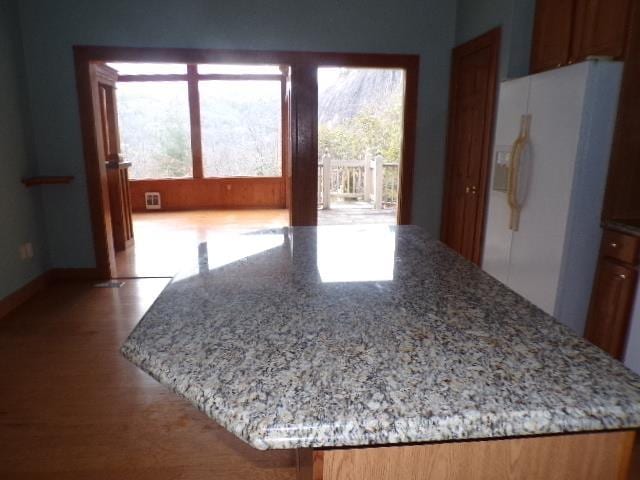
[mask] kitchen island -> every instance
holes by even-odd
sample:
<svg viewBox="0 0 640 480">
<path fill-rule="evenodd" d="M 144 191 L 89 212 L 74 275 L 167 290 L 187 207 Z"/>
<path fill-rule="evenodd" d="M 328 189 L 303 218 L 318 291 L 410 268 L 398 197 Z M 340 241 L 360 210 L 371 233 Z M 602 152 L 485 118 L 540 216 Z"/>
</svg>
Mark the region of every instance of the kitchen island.
<svg viewBox="0 0 640 480">
<path fill-rule="evenodd" d="M 344 227 L 297 227 L 236 235 L 220 234 L 201 244 L 193 264 L 171 282 L 121 347 L 127 358 L 249 444 L 259 449 L 299 449 L 299 476 L 316 480 L 418 478 L 460 480 L 508 478 L 573 479 L 624 479 L 634 439 L 634 429 L 640 426 L 640 378 L 518 295 L 416 227 L 352 226 Z"/>
</svg>

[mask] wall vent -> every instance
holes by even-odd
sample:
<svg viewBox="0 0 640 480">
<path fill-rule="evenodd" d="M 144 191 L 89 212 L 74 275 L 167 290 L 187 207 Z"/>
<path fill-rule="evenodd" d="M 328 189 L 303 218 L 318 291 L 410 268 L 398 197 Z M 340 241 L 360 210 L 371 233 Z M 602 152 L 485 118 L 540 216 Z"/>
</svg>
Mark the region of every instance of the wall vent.
<svg viewBox="0 0 640 480">
<path fill-rule="evenodd" d="M 159 192 L 145 192 L 145 206 L 147 210 L 157 210 L 161 209 L 161 196 Z"/>
</svg>

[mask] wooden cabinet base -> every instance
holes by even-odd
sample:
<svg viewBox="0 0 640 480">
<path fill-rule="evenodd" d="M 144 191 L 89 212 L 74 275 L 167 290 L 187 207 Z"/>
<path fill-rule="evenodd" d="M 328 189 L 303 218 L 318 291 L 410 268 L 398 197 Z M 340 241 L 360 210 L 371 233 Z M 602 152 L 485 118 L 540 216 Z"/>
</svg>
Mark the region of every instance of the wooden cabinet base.
<svg viewBox="0 0 640 480">
<path fill-rule="evenodd" d="M 493 480 L 497 479 L 558 480 L 627 480 L 628 472 L 635 435 L 633 431 L 612 432 L 546 436 L 496 440 L 454 442 L 387 447 L 371 447 L 317 450 L 303 449 L 298 450 L 298 480 Z"/>
</svg>

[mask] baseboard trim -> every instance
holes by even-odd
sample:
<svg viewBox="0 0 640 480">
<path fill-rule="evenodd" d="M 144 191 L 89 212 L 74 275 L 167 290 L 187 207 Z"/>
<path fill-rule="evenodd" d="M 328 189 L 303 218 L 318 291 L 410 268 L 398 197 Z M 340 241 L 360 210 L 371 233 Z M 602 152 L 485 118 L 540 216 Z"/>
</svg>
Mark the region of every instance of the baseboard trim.
<svg viewBox="0 0 640 480">
<path fill-rule="evenodd" d="M 51 283 L 59 281 L 86 281 L 103 279 L 97 268 L 56 268 L 44 272 L 17 290 L 0 300 L 0 320 L 6 316 L 21 305 L 29 300 Z"/>
<path fill-rule="evenodd" d="M 50 281 L 86 280 L 96 280 L 103 279 L 97 268 L 56 268 L 49 271 Z"/>
<path fill-rule="evenodd" d="M 49 272 L 44 272 L 4 298 L 0 299 L 0 318 L 3 318 L 16 308 L 30 299 L 47 286 L 50 280 Z"/>
</svg>

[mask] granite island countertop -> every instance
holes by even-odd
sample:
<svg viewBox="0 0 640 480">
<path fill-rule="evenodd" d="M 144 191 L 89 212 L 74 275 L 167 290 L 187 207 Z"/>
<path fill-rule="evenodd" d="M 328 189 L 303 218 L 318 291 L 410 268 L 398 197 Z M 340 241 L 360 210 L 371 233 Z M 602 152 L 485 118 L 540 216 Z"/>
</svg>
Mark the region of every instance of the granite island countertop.
<svg viewBox="0 0 640 480">
<path fill-rule="evenodd" d="M 199 258 L 165 289 L 123 345 L 122 352 L 131 361 L 239 437 L 259 449 L 346 446 L 471 439 L 632 428 L 640 427 L 640 378 L 599 349 L 574 334 L 545 313 L 416 227 L 355 226 L 351 227 L 298 227 L 238 235 L 218 234 L 199 246 Z"/>
</svg>

